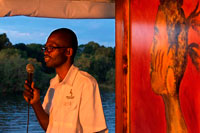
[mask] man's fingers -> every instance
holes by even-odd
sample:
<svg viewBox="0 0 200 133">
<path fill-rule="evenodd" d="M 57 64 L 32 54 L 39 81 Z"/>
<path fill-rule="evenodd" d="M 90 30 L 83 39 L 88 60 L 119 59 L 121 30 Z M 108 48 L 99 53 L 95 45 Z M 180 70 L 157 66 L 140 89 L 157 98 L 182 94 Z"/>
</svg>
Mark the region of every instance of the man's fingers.
<svg viewBox="0 0 200 133">
<path fill-rule="evenodd" d="M 34 84 L 36 83 L 32 82 L 31 84 L 31 88 L 34 88 Z"/>
<path fill-rule="evenodd" d="M 27 101 L 25 102 L 29 102 L 28 98 L 24 96 L 24 99 Z"/>
<path fill-rule="evenodd" d="M 24 91 L 23 95 L 29 99 L 32 99 L 33 97 L 33 93 L 28 90 L 24 90 Z"/>
<path fill-rule="evenodd" d="M 33 90 L 38 89 L 34 87 L 35 83 L 33 82 L 31 83 L 31 87 Z"/>
<path fill-rule="evenodd" d="M 32 89 L 28 83 L 25 83 L 24 86 L 26 90 L 28 90 L 32 91 Z"/>
<path fill-rule="evenodd" d="M 35 83 L 33 82 L 31 83 L 31 87 L 33 90 L 37 90 L 37 88 L 35 88 Z"/>
</svg>

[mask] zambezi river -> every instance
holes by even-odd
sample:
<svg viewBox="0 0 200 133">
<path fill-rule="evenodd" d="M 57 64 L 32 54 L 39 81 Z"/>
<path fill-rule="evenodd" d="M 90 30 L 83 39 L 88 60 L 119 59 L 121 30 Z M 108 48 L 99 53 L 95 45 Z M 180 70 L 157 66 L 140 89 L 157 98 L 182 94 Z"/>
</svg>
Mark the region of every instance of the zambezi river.
<svg viewBox="0 0 200 133">
<path fill-rule="evenodd" d="M 26 103 L 21 92 L 21 93 L 8 93 L 0 94 L 0 133 L 26 133 L 27 131 L 27 125 L 28 113 L 27 115 L 28 109 L 28 104 Z M 115 131 L 115 93 L 113 92 L 101 92 L 101 95 L 103 107 L 109 132 L 110 133 L 114 133 Z M 40 126 L 38 122 L 34 112 L 30 106 L 29 126 L 28 131 L 30 133 L 44 133 L 43 129 Z M 43 99 L 43 96 L 41 96 L 41 99 Z"/>
</svg>

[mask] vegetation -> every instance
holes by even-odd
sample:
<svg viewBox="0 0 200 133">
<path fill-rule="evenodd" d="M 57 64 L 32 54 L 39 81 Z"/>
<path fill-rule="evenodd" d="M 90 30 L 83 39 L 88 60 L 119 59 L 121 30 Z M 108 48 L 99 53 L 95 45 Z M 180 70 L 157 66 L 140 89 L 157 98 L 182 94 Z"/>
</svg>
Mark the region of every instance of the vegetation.
<svg viewBox="0 0 200 133">
<path fill-rule="evenodd" d="M 8 36 L 4 33 L 0 35 L 0 92 L 12 92 L 23 91 L 24 89 L 23 85 L 25 80 L 27 77 L 26 68 L 25 70 L 27 64 L 30 63 L 34 64 L 35 68 L 34 79 L 36 82 L 36 86 L 42 90 L 42 91 L 47 89 L 49 85 L 49 80 L 56 75 L 54 69 L 46 67 L 43 58 L 44 55 L 41 51 L 42 44 L 23 44 L 23 43 L 12 45 L 12 44 L 7 37 Z M 74 64 L 82 70 L 86 71 L 96 78 L 99 84 L 100 88 L 105 90 L 114 91 L 115 69 L 115 53 L 113 47 L 107 47 L 101 46 L 97 43 L 93 42 L 89 42 L 89 43 L 79 46 L 78 49 Z"/>
</svg>

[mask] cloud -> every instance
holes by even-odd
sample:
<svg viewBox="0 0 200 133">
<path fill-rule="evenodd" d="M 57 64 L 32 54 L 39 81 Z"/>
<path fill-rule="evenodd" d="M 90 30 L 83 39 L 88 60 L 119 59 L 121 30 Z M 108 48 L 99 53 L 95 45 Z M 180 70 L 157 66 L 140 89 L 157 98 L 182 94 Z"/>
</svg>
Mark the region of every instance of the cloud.
<svg viewBox="0 0 200 133">
<path fill-rule="evenodd" d="M 11 36 L 14 37 L 29 37 L 30 35 L 30 33 L 17 31 L 15 30 L 10 30 L 0 29 L 1 34 L 2 33 L 6 33 L 6 34 Z"/>
<path fill-rule="evenodd" d="M 30 33 L 25 33 L 27 32 L 22 33 L 24 32 L 14 31 L 9 31 L 8 34 L 9 34 L 14 37 L 14 36 L 17 37 L 30 37 Z"/>
<path fill-rule="evenodd" d="M 63 27 L 67 27 L 73 30 L 76 34 L 78 38 L 79 42 L 79 44 L 85 44 L 89 42 L 89 41 L 93 41 L 97 42 L 102 45 L 114 46 L 115 38 L 115 20 L 113 19 L 72 19 L 74 20 L 68 19 L 55 19 L 24 17 L 12 17 L 12 19 L 8 17 L 9 18 L 5 17 L 7 18 L 0 19 L 1 26 L 0 29 L 0 34 L 2 33 L 6 33 L 8 37 L 13 44 L 22 43 L 28 44 L 32 43 L 36 43 L 43 44 L 46 42 L 47 38 L 51 32 L 55 29 Z"/>
<path fill-rule="evenodd" d="M 26 42 L 25 41 L 25 40 L 30 38 L 31 34 L 27 32 L 21 32 L 16 30 L 12 30 L 0 29 L 0 33 L 6 33 L 8 38 L 9 38 L 9 40 L 14 44 L 23 42 L 22 43 Z"/>
<path fill-rule="evenodd" d="M 20 43 L 26 43 L 24 44 L 31 43 L 41 43 L 41 40 L 43 43 L 46 35 L 45 33 L 31 32 L 23 32 L 15 30 L 12 30 L 0 29 L 0 33 L 6 33 L 9 39 L 13 44 Z"/>
</svg>

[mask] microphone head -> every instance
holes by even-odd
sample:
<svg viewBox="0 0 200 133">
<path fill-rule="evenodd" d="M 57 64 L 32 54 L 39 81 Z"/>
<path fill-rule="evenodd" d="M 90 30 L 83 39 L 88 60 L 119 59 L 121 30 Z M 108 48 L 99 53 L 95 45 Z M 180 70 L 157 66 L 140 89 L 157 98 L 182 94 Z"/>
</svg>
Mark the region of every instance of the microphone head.
<svg viewBox="0 0 200 133">
<path fill-rule="evenodd" d="M 27 64 L 26 67 L 26 71 L 29 73 L 34 73 L 34 66 L 31 64 Z"/>
</svg>

